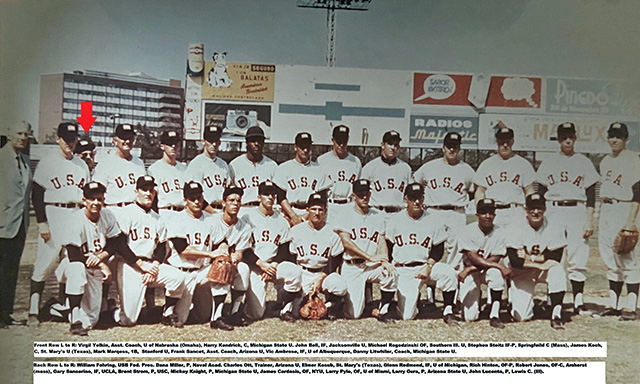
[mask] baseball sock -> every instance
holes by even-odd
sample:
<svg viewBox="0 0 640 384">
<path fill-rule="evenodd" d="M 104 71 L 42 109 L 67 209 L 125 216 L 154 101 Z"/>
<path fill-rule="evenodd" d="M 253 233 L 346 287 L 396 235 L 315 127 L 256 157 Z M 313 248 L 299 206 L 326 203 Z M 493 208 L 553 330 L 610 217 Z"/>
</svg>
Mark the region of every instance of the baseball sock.
<svg viewBox="0 0 640 384">
<path fill-rule="evenodd" d="M 574 307 L 577 308 L 583 305 L 584 305 L 583 298 L 584 284 L 586 283 L 583 281 L 579 281 L 571 280 L 571 284 L 573 293 L 574 301 Z"/>
<path fill-rule="evenodd" d="M 59 283 L 58 300 L 60 304 L 65 305 L 66 303 L 66 292 L 65 294 L 66 288 L 66 283 Z"/>
<path fill-rule="evenodd" d="M 31 279 L 30 292 L 30 307 L 29 314 L 39 314 L 39 304 L 41 296 L 45 286 L 45 282 L 37 282 Z"/>
<path fill-rule="evenodd" d="M 232 305 L 231 314 L 234 314 L 239 311 L 241 305 L 244 297 L 245 291 L 233 290 L 231 290 Z"/>
<path fill-rule="evenodd" d="M 174 308 L 178 300 L 178 298 L 166 297 L 165 302 L 164 310 L 163 312 L 163 316 L 171 316 L 174 312 Z"/>
<path fill-rule="evenodd" d="M 637 284 L 627 284 L 628 300 L 628 305 L 629 309 L 635 312 L 637 307 L 639 288 L 640 288 L 640 284 L 636 283 Z"/>
<path fill-rule="evenodd" d="M 619 298 L 622 290 L 623 284 L 623 282 L 621 282 L 613 281 L 609 280 L 610 298 L 612 305 L 610 306 L 614 309 L 618 309 Z"/>
<path fill-rule="evenodd" d="M 380 305 L 379 314 L 383 315 L 387 313 L 389 309 L 390 304 L 392 301 L 394 297 L 395 293 L 395 291 L 382 291 L 381 289 L 381 298 Z"/>
<path fill-rule="evenodd" d="M 432 304 L 435 303 L 435 297 L 434 299 L 435 294 L 435 290 L 436 286 L 434 285 L 427 285 L 426 292 L 426 299 L 428 304 Z"/>
<path fill-rule="evenodd" d="M 365 286 L 365 305 L 372 302 L 373 300 L 373 283 L 371 282 L 367 282 Z"/>
<path fill-rule="evenodd" d="M 223 308 L 226 295 L 218 295 L 213 297 L 214 304 L 213 304 L 211 321 L 214 321 L 219 319 L 222 315 L 222 310 Z"/>
<path fill-rule="evenodd" d="M 145 295 L 145 301 L 147 308 L 151 308 L 155 307 L 155 288 L 147 288 Z"/>
<path fill-rule="evenodd" d="M 82 294 L 78 295 L 68 295 L 71 310 L 70 321 L 72 324 L 78 321 L 80 321 L 79 316 L 80 310 L 80 306 L 83 296 Z"/>
<path fill-rule="evenodd" d="M 457 291 L 454 290 L 450 291 L 442 291 L 444 304 L 445 306 L 443 312 L 444 317 L 445 316 L 449 314 L 453 313 L 453 308 L 455 297 L 456 292 Z"/>
<path fill-rule="evenodd" d="M 491 289 L 490 292 L 490 296 L 492 301 L 491 304 L 490 318 L 498 318 L 499 316 L 500 306 L 500 302 L 502 295 L 502 290 L 495 290 Z"/>
<path fill-rule="evenodd" d="M 551 302 L 552 310 L 552 319 L 555 318 L 561 318 L 562 304 L 565 292 L 558 292 L 554 293 L 549 294 Z"/>
<path fill-rule="evenodd" d="M 293 306 L 293 302 L 298 293 L 296 292 L 289 292 L 283 289 L 280 293 L 279 291 L 280 297 L 279 302 L 283 303 L 283 307 L 280 312 L 280 314 L 283 314 L 291 311 Z"/>
</svg>

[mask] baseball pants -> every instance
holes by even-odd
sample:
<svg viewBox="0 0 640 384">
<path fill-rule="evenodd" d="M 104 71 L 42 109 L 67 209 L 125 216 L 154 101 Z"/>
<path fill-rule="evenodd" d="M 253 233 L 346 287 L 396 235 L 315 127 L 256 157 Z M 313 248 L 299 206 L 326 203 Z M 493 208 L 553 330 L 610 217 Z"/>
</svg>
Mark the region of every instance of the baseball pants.
<svg viewBox="0 0 640 384">
<path fill-rule="evenodd" d="M 32 280 L 38 282 L 43 282 L 53 273 L 60 262 L 60 253 L 62 246 L 61 242 L 64 238 L 66 229 L 68 225 L 68 217 L 79 208 L 65 208 L 47 205 L 46 212 L 51 238 L 46 242 L 38 235 L 37 257 L 35 262 L 32 276 Z"/>
<path fill-rule="evenodd" d="M 431 268 L 430 279 L 419 279 L 415 277 L 424 267 L 424 265 L 409 267 L 395 267 L 398 273 L 397 304 L 397 311 L 403 320 L 409 320 L 414 318 L 418 313 L 417 307 L 420 289 L 423 285 L 432 282 L 436 282 L 436 287 L 444 291 L 455 291 L 457 287 L 457 275 L 452 266 L 445 263 L 438 262 Z"/>
<path fill-rule="evenodd" d="M 102 301 L 102 287 L 104 275 L 99 268 L 87 268 L 82 262 L 70 262 L 68 258 L 64 258 L 54 273 L 60 283 L 66 283 L 66 289 L 65 293 L 68 295 L 83 295 L 80 307 L 80 318 L 73 321 L 80 320 L 84 328 L 89 328 L 94 326 L 98 323 Z"/>
<path fill-rule="evenodd" d="M 562 264 L 558 264 L 545 271 L 534 269 L 513 269 L 513 274 L 508 291 L 509 301 L 512 307 L 511 314 L 515 321 L 527 321 L 532 319 L 534 314 L 534 291 L 537 283 L 547 283 L 549 294 L 565 292 L 566 288 L 566 275 Z"/>
<path fill-rule="evenodd" d="M 446 248 L 447 254 L 446 263 L 454 267 L 460 264 L 462 258 L 462 254 L 457 254 L 454 248 L 457 242 L 457 238 L 460 231 L 466 227 L 466 215 L 464 209 L 456 210 L 445 210 L 430 208 L 426 212 L 433 218 L 432 220 L 443 225 L 447 234 Z"/>
<path fill-rule="evenodd" d="M 460 292 L 459 296 L 463 306 L 463 313 L 465 321 L 475 321 L 478 319 L 480 312 L 479 303 L 481 295 L 481 284 L 487 284 L 489 290 L 499 291 L 504 290 L 505 280 L 500 270 L 494 268 L 490 268 L 486 270 L 470 273 L 460 285 Z"/>
<path fill-rule="evenodd" d="M 560 223 L 564 229 L 567 238 L 566 267 L 569 280 L 581 282 L 586 281 L 587 263 L 589 256 L 590 249 L 588 243 L 588 239 L 583 239 L 584 229 L 584 225 L 587 220 L 587 214 L 585 204 L 580 204 L 573 207 L 568 207 L 554 206 L 548 201 L 546 215 L 549 221 Z"/>
<path fill-rule="evenodd" d="M 623 202 L 608 204 L 602 203 L 599 224 L 599 233 L 598 238 L 600 255 L 608 270 L 607 275 L 608 280 L 630 284 L 640 283 L 640 262 L 638 259 L 638 246 L 633 250 L 626 254 L 617 254 L 612 250 L 613 243 L 618 233 L 624 224 L 629 214 L 631 203 Z"/>
<path fill-rule="evenodd" d="M 394 292 L 397 290 L 398 280 L 398 272 L 386 273 L 379 264 L 375 264 L 371 265 L 367 263 L 355 264 L 350 264 L 345 262 L 342 266 L 341 274 L 347 286 L 347 293 L 345 297 L 345 305 L 344 310 L 346 318 L 356 319 L 361 317 L 365 307 L 365 286 L 367 282 L 379 283 L 381 291 Z"/>
<path fill-rule="evenodd" d="M 248 318 L 255 320 L 263 318 L 266 307 L 266 292 L 269 281 L 262 281 L 262 271 L 257 267 L 253 267 L 250 272 L 249 283 L 249 288 L 245 297 L 245 313 Z M 296 264 L 289 262 L 283 262 L 278 265 L 276 276 L 273 282 L 276 290 L 282 289 L 288 292 L 296 293 L 300 291 L 302 286 L 302 281 L 301 270 Z"/>
</svg>

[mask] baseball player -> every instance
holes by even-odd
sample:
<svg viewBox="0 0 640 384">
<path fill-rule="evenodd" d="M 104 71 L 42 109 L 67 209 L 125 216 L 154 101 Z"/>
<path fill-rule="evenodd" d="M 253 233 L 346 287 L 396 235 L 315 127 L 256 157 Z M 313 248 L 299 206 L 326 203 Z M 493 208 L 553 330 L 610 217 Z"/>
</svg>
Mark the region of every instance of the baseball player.
<svg viewBox="0 0 640 384">
<path fill-rule="evenodd" d="M 524 208 L 525 196 L 533 192 L 533 183 L 535 179 L 535 171 L 529 162 L 520 156 L 515 154 L 512 149 L 514 142 L 514 133 L 512 129 L 502 125 L 496 132 L 495 136 L 498 147 L 498 153 L 490 157 L 481 163 L 474 176 L 474 182 L 476 186 L 475 199 L 476 203 L 485 198 L 489 198 L 495 200 L 496 212 L 495 225 L 521 225 L 524 221 Z"/>
<path fill-rule="evenodd" d="M 596 192 L 596 186 L 599 176 L 592 162 L 584 155 L 575 153 L 574 146 L 576 139 L 576 131 L 574 123 L 565 123 L 558 126 L 557 135 L 560 146 L 560 152 L 554 154 L 545 159 L 540 166 L 537 173 L 537 181 L 541 185 L 540 193 L 544 195 L 548 205 L 546 216 L 550 222 L 557 222 L 563 226 L 567 239 L 567 270 L 573 292 L 575 314 L 588 313 L 584 306 L 583 295 L 589 252 L 588 240 L 594 231 L 594 212 Z"/>
<path fill-rule="evenodd" d="M 243 188 L 243 207 L 257 206 L 259 204 L 258 195 L 258 188 L 259 184 L 267 180 L 273 181 L 276 171 L 278 167 L 277 163 L 263 154 L 265 139 L 264 131 L 259 126 L 255 126 L 248 129 L 245 137 L 247 150 L 245 155 L 236 157 L 230 164 L 231 172 L 236 186 Z"/>
<path fill-rule="evenodd" d="M 182 211 L 185 207 L 182 191 L 182 188 L 186 181 L 186 167 L 184 163 L 176 161 L 177 152 L 180 144 L 180 139 L 177 131 L 163 131 L 160 140 L 160 146 L 163 152 L 163 157 L 151 165 L 148 170 L 148 174 L 154 177 L 158 186 L 158 208 L 161 216 L 165 222 L 171 221 L 175 213 Z"/>
<path fill-rule="evenodd" d="M 406 186 L 413 181 L 410 166 L 405 162 L 397 158 L 397 154 L 400 147 L 401 136 L 397 131 L 388 131 L 383 136 L 381 144 L 381 156 L 371 161 L 364 166 L 362 170 L 361 178 L 370 181 L 372 190 L 371 199 L 371 206 L 388 214 L 396 213 L 404 209 L 404 198 L 403 193 Z"/>
<path fill-rule="evenodd" d="M 74 151 L 74 153 L 84 161 L 87 165 L 92 176 L 97 164 L 95 161 L 96 152 L 95 148 L 96 148 L 95 144 L 88 138 L 79 140 Z"/>
<path fill-rule="evenodd" d="M 59 254 L 61 249 L 60 236 L 68 221 L 68 215 L 79 209 L 82 198 L 82 188 L 90 178 L 90 173 L 86 163 L 73 154 L 77 142 L 78 128 L 76 123 L 62 123 L 58 125 L 57 136 L 58 150 L 46 156 L 39 162 L 34 174 L 32 194 L 32 199 L 39 231 L 37 255 L 31 280 L 30 304 L 28 321 L 29 325 L 38 325 L 39 303 L 43 292 L 46 278 L 53 272 L 59 261 Z"/>
<path fill-rule="evenodd" d="M 506 255 L 506 234 L 504 230 L 493 224 L 496 216 L 496 203 L 491 199 L 482 199 L 477 202 L 476 209 L 477 222 L 468 224 L 458 237 L 457 250 L 462 254 L 461 259 L 460 271 L 457 276 L 460 282 L 460 299 L 463 305 L 463 313 L 465 321 L 476 321 L 479 316 L 479 303 L 481 295 L 481 284 L 487 284 L 491 295 L 490 320 L 490 325 L 495 328 L 502 329 L 505 325 L 499 320 L 500 301 L 504 287 L 505 280 L 511 276 L 511 270 L 500 262 Z"/>
<path fill-rule="evenodd" d="M 300 281 L 298 285 L 289 292 L 300 291 L 306 296 L 313 292 L 322 292 L 326 295 L 328 311 L 327 315 L 330 320 L 337 319 L 341 315 L 343 298 L 347 292 L 347 285 L 343 278 L 336 271 L 338 264 L 337 260 L 342 256 L 344 249 L 340 239 L 330 226 L 326 225 L 327 197 L 320 193 L 313 193 L 308 197 L 307 208 L 307 220 L 291 228 L 291 239 L 289 252 L 295 256 L 297 265 L 295 269 L 279 272 L 284 281 Z M 301 274 L 301 280 L 297 279 Z"/>
<path fill-rule="evenodd" d="M 347 318 L 359 318 L 363 313 L 365 306 L 365 286 L 367 282 L 373 282 L 380 283 L 381 299 L 377 319 L 382 322 L 393 322 L 388 312 L 389 306 L 394 297 L 397 286 L 398 274 L 388 260 L 388 250 L 385 236 L 386 228 L 384 215 L 369 208 L 371 193 L 369 180 L 360 179 L 353 182 L 352 187 L 352 195 L 353 203 L 347 205 L 346 209 L 341 212 L 340 219 L 336 224 L 336 231 L 340 237 L 345 251 L 341 273 L 347 285 L 347 294 L 345 298 L 345 314 Z"/>
<path fill-rule="evenodd" d="M 231 184 L 231 175 L 229 167 L 225 161 L 216 156 L 221 142 L 220 139 L 222 133 L 222 129 L 214 126 L 209 126 L 204 129 L 202 144 L 203 142 L 203 152 L 192 160 L 187 167 L 187 175 L 186 180 L 191 180 L 199 182 L 203 186 L 205 202 L 209 205 L 204 209 L 211 214 L 222 208 L 222 195 L 225 188 Z"/>
<path fill-rule="evenodd" d="M 163 316 L 163 324 L 177 325 L 173 308 L 182 295 L 185 288 L 185 275 L 178 269 L 168 264 L 163 263 L 166 253 L 166 232 L 165 225 L 157 213 L 152 210 L 152 205 L 157 193 L 155 179 L 151 176 L 146 175 L 138 177 L 135 190 L 136 196 L 135 204 L 127 206 L 120 211 L 118 222 L 121 230 L 127 237 L 129 247 L 135 255 L 135 265 L 131 265 L 122 258 L 118 258 L 115 270 L 117 287 L 121 306 L 114 311 L 114 320 L 122 326 L 133 326 L 138 321 L 146 291 L 148 287 L 164 287 L 166 300 Z"/>
<path fill-rule="evenodd" d="M 446 237 L 446 233 L 442 224 L 432 220 L 424 211 L 424 189 L 420 183 L 410 183 L 404 190 L 404 199 L 407 207 L 405 212 L 394 215 L 388 222 L 387 232 L 395 268 L 398 274 L 398 303 L 397 310 L 403 320 L 413 319 L 418 313 L 417 305 L 421 286 L 429 282 L 434 282 L 443 292 L 443 299 L 445 307 L 443 313 L 445 324 L 454 325 L 458 323 L 453 314 L 453 308 L 457 286 L 456 273 L 452 266 L 440 261 L 444 255 Z"/>
<path fill-rule="evenodd" d="M 315 162 L 311 160 L 312 152 L 312 138 L 310 134 L 306 132 L 296 134 L 294 149 L 296 154 L 294 159 L 289 160 L 279 165 L 273 181 L 284 193 L 278 199 L 283 210 L 293 225 L 301 223 L 306 214 L 306 201 L 310 194 L 327 190 L 331 185 L 331 180 L 322 168 Z"/>
<path fill-rule="evenodd" d="M 622 123 L 612 123 L 608 130 L 608 142 L 612 152 L 604 158 L 600 164 L 601 183 L 600 194 L 601 199 L 598 241 L 600 254 L 608 270 L 607 277 L 609 281 L 610 297 L 610 306 L 600 316 L 621 314 L 621 320 L 635 320 L 640 280 L 640 262 L 638 258 L 638 247 L 634 250 L 627 254 L 618 254 L 614 252 L 612 247 L 614 240 L 621 229 L 632 230 L 637 228 L 638 218 L 638 212 L 640 208 L 640 161 L 638 154 L 625 149 L 629 139 L 628 127 Z M 620 302 L 622 287 L 626 283 L 628 296 L 626 305 Z"/>
<path fill-rule="evenodd" d="M 351 184 L 355 182 L 359 178 L 362 167 L 360 159 L 348 152 L 349 128 L 344 125 L 338 125 L 333 129 L 332 136 L 332 150 L 318 157 L 317 161 L 320 166 L 324 168 L 325 172 L 330 178 L 332 183 L 328 208 L 329 210 L 327 219 L 331 221 L 336 214 L 331 212 L 338 211 L 343 206 L 348 203 L 351 193 Z M 340 218 L 339 213 L 336 219 Z"/>
<path fill-rule="evenodd" d="M 536 283 L 540 282 L 548 284 L 548 290 L 552 305 L 551 327 L 557 330 L 564 329 L 561 316 L 562 304 L 566 288 L 566 277 L 564 269 L 561 263 L 564 249 L 567 244 L 564 226 L 558 222 L 554 223 L 547 220 L 544 214 L 546 210 L 546 200 L 541 194 L 535 193 L 527 196 L 525 206 L 527 223 L 519 230 L 511 233 L 507 240 L 507 263 L 512 271 L 511 281 L 509 287 L 509 299 L 512 317 L 516 321 L 527 321 L 533 319 L 534 305 L 534 291 Z"/>
<path fill-rule="evenodd" d="M 292 281 L 283 281 L 281 275 L 289 268 L 298 268 L 294 264 L 285 260 L 289 257 L 290 230 L 289 225 L 282 213 L 273 209 L 276 202 L 277 186 L 269 180 L 260 183 L 258 190 L 259 206 L 248 211 L 243 217 L 252 227 L 254 243 L 252 251 L 244 254 L 246 263 L 251 267 L 249 286 L 245 300 L 245 313 L 249 319 L 254 320 L 260 319 L 264 316 L 266 305 L 266 291 L 268 282 L 272 281 L 276 286 L 280 302 L 286 304 L 281 308 L 280 319 L 291 322 L 296 320 L 291 313 L 291 305 L 296 296 L 295 286 L 301 285 L 299 272 Z"/>
</svg>

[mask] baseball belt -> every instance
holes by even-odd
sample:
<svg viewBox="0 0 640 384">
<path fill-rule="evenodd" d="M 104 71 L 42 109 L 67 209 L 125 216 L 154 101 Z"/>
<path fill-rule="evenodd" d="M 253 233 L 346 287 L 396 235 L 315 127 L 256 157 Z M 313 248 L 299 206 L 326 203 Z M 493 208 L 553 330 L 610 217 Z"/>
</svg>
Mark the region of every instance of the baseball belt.
<svg viewBox="0 0 640 384">
<path fill-rule="evenodd" d="M 251 202 L 243 203 L 242 206 L 259 206 L 260 203 L 257 201 L 253 201 Z"/>
<path fill-rule="evenodd" d="M 395 263 L 394 266 L 397 267 L 410 267 L 408 268 L 414 267 L 421 266 L 427 263 L 425 262 L 427 261 L 413 261 L 415 262 L 401 263 Z"/>
<path fill-rule="evenodd" d="M 301 209 L 306 209 L 307 205 L 306 203 L 294 202 L 289 204 L 294 208 Z"/>
<path fill-rule="evenodd" d="M 337 204 L 346 204 L 350 201 L 347 199 L 332 199 L 328 202 L 332 203 Z"/>
<path fill-rule="evenodd" d="M 562 200 L 560 201 L 552 201 L 552 205 L 555 206 L 566 207 L 570 207 L 577 206 L 578 204 L 582 204 L 585 202 L 578 200 Z"/>
<path fill-rule="evenodd" d="M 129 202 L 131 201 L 127 202 L 123 202 L 111 204 L 106 204 L 107 206 L 111 206 L 122 207 L 127 206 L 133 204 L 133 202 Z"/>
<path fill-rule="evenodd" d="M 45 205 L 53 206 L 63 208 L 82 208 L 83 205 L 79 203 L 45 203 Z"/>
<path fill-rule="evenodd" d="M 604 198 L 600 201 L 605 204 L 613 204 L 626 202 L 630 202 L 631 201 L 626 201 L 610 198 Z"/>
<path fill-rule="evenodd" d="M 367 262 L 365 261 L 367 260 L 360 258 L 356 258 L 352 259 L 347 259 L 343 260 L 346 264 L 355 265 L 361 265 Z"/>
<path fill-rule="evenodd" d="M 190 273 L 193 272 L 198 271 L 201 269 L 197 267 L 175 267 L 181 271 Z"/>
<path fill-rule="evenodd" d="M 451 210 L 453 211 L 464 210 L 464 207 L 460 206 L 450 205 L 438 205 L 436 206 L 428 206 L 428 208 L 436 209 L 437 210 Z"/>
<path fill-rule="evenodd" d="M 373 207 L 377 209 L 383 211 L 387 213 L 394 213 L 399 212 L 403 210 L 403 207 L 393 206 L 375 206 Z"/>
<path fill-rule="evenodd" d="M 496 204 L 495 207 L 497 209 L 505 209 L 517 207 L 522 207 L 522 204 L 516 203 L 510 203 L 508 204 Z"/>
<path fill-rule="evenodd" d="M 316 268 L 311 268 L 301 265 L 300 266 L 301 268 L 309 272 L 314 273 L 322 272 L 325 268 L 324 267 Z"/>
<path fill-rule="evenodd" d="M 158 208 L 160 209 L 164 209 L 171 210 L 179 212 L 183 210 L 184 210 L 185 207 L 183 206 L 170 205 L 168 206 Z"/>
</svg>

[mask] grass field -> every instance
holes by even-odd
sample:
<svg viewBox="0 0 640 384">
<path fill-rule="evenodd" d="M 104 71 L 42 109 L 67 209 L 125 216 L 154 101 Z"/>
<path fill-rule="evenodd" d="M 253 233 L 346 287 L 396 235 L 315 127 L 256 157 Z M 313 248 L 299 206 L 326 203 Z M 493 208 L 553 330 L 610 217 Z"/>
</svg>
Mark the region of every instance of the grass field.
<svg viewBox="0 0 640 384">
<path fill-rule="evenodd" d="M 607 383 L 637 383 L 640 376 L 640 321 L 622 322 L 615 318 L 596 319 L 589 316 L 577 316 L 569 319 L 570 295 L 566 295 L 565 304 L 567 322 L 565 331 L 554 331 L 545 318 L 525 323 L 509 323 L 504 330 L 494 330 L 485 319 L 474 323 L 463 323 L 460 328 L 447 327 L 440 317 L 397 322 L 393 324 L 383 324 L 372 318 L 348 320 L 285 323 L 273 317 L 230 332 L 211 330 L 208 325 L 189 325 L 182 329 L 171 328 L 160 325 L 141 325 L 131 328 L 116 328 L 92 330 L 83 341 L 316 341 L 580 341 L 608 341 Z M 15 327 L 0 330 L 2 345 L 0 360 L 0 381 L 4 383 L 32 382 L 32 341 L 63 341 L 80 339 L 69 334 L 69 325 L 60 323 L 44 323 L 35 328 Z M 596 310 L 602 309 L 608 295 L 608 288 L 604 266 L 596 249 L 592 247 L 589 263 L 589 275 L 585 290 L 585 301 L 589 309 Z M 32 222 L 21 264 L 14 318 L 25 319 L 27 315 L 29 281 L 36 252 L 36 225 Z M 49 280 L 44 298 L 57 294 L 57 285 L 54 280 Z M 543 297 L 545 286 L 538 285 L 539 297 Z M 420 359 L 432 361 L 438 358 Z M 370 358 L 377 361 L 381 358 Z"/>
</svg>

